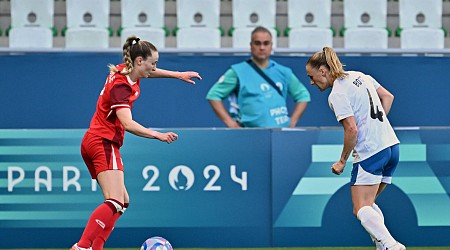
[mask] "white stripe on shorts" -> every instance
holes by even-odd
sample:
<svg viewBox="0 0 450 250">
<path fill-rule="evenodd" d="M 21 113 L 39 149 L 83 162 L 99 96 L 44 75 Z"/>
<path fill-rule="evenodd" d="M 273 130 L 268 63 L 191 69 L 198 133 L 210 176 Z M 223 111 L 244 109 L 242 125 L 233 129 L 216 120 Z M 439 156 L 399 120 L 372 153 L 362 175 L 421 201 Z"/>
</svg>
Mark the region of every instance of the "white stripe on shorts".
<svg viewBox="0 0 450 250">
<path fill-rule="evenodd" d="M 380 175 L 375 175 L 368 172 L 363 169 L 359 163 L 358 165 L 358 169 L 357 174 L 356 181 L 354 185 L 372 185 L 381 183 L 383 177 Z"/>
<path fill-rule="evenodd" d="M 113 169 L 116 170 L 118 169 L 117 162 L 114 149 L 113 145 L 111 145 L 112 149 L 112 159 L 113 157 L 112 161 Z"/>
</svg>

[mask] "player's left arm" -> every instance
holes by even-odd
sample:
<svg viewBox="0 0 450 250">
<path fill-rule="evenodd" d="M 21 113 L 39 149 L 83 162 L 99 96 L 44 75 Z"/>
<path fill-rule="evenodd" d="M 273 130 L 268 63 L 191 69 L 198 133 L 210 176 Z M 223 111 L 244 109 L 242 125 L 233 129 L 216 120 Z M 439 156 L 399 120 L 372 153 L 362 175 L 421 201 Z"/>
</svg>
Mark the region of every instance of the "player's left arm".
<svg viewBox="0 0 450 250">
<path fill-rule="evenodd" d="M 152 72 L 149 76 L 149 78 L 176 78 L 189 83 L 194 84 L 196 84 L 194 80 L 191 79 L 196 78 L 200 80 L 202 79 L 198 72 L 190 71 L 186 71 L 182 72 L 166 70 L 157 68 L 156 70 Z"/>
<path fill-rule="evenodd" d="M 128 108 L 121 108 L 115 110 L 117 117 L 125 130 L 135 135 L 142 137 L 153 139 L 157 139 L 163 142 L 171 143 L 178 139 L 178 135 L 172 132 L 163 133 L 147 128 L 143 127 L 142 125 L 137 122 L 133 120 L 131 110 Z"/>
<path fill-rule="evenodd" d="M 394 98 L 393 94 L 392 94 L 387 90 L 381 86 L 380 85 L 376 91 L 381 101 L 382 106 L 386 114 L 384 115 L 387 115 L 391 109 Z"/>
<path fill-rule="evenodd" d="M 332 165 L 332 172 L 338 175 L 340 175 L 343 171 L 345 167 L 347 161 L 353 150 L 355 146 L 357 141 L 358 129 L 355 121 L 354 116 L 350 116 L 346 118 L 345 118 L 340 121 L 344 129 L 344 143 L 340 159 Z"/>
</svg>

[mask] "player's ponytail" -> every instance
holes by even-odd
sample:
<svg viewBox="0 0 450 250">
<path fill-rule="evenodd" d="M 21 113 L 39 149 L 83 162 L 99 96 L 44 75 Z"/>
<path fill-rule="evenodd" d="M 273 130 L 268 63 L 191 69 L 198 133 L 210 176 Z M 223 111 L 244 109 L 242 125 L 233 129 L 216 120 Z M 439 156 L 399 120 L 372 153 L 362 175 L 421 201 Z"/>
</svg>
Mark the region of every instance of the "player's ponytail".
<svg viewBox="0 0 450 250">
<path fill-rule="evenodd" d="M 137 36 L 131 35 L 133 36 L 128 37 L 123 46 L 123 61 L 126 67 L 120 72 L 114 65 L 109 65 L 110 71 L 113 72 L 118 72 L 123 75 L 129 75 L 132 71 L 134 67 L 134 60 L 140 55 L 145 61 L 147 57 L 151 57 L 153 51 L 156 52 L 157 48 L 151 43 L 147 41 L 141 41 Z"/>
<path fill-rule="evenodd" d="M 346 76 L 346 74 L 344 70 L 343 69 L 344 66 L 340 61 L 336 53 L 332 48 L 328 47 L 323 47 L 323 52 L 325 55 L 326 60 L 329 67 L 331 76 L 333 76 L 333 78 L 341 78 Z"/>
<path fill-rule="evenodd" d="M 334 50 L 330 47 L 324 47 L 322 51 L 317 52 L 308 60 L 307 65 L 309 65 L 313 68 L 319 70 L 320 66 L 324 66 L 330 71 L 330 75 L 334 78 L 341 78 L 346 76 L 347 75 L 342 67 L 346 66 L 342 64 Z"/>
</svg>

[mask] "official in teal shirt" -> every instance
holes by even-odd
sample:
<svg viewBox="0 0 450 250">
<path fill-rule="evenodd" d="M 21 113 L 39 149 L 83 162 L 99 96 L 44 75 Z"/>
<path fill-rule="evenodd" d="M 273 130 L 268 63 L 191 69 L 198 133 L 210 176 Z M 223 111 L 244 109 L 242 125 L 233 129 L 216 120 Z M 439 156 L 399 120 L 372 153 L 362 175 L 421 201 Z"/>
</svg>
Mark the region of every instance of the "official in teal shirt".
<svg viewBox="0 0 450 250">
<path fill-rule="evenodd" d="M 304 112 L 310 99 L 310 95 L 308 91 L 305 87 L 293 73 L 291 69 L 274 61 L 269 58 L 272 51 L 272 37 L 269 30 L 263 27 L 258 27 L 253 31 L 250 44 L 252 57 L 251 61 L 246 61 L 232 65 L 218 81 L 212 87 L 209 91 L 206 98 L 219 118 L 230 128 L 247 127 L 295 127 L 300 118 Z M 287 107 L 286 99 L 288 95 L 291 95 L 296 104 L 290 116 Z M 270 78 L 275 86 L 273 86 L 259 73 L 251 66 L 251 62 L 262 70 L 263 74 Z M 223 102 L 227 97 L 230 102 L 230 110 L 227 111 Z"/>
</svg>

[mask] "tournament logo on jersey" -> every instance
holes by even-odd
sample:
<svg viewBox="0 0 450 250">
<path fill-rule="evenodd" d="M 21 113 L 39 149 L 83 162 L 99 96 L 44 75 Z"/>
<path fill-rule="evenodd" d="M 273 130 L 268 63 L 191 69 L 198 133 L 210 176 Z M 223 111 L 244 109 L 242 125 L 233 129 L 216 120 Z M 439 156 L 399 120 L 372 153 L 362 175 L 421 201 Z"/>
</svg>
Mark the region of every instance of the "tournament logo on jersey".
<svg viewBox="0 0 450 250">
<path fill-rule="evenodd" d="M 283 84 L 281 82 L 277 82 L 276 85 L 282 92 L 283 90 Z"/>
<path fill-rule="evenodd" d="M 270 90 L 270 85 L 266 83 L 262 83 L 260 86 L 260 89 L 263 91 L 261 92 L 266 92 Z"/>
</svg>

